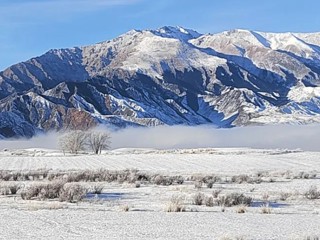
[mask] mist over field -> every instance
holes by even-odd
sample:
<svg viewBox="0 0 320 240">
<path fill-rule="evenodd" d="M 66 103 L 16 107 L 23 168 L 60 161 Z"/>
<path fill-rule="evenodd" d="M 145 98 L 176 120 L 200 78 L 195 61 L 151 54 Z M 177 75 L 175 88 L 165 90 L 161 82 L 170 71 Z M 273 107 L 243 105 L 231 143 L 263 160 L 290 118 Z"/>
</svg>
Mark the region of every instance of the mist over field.
<svg viewBox="0 0 320 240">
<path fill-rule="evenodd" d="M 162 126 L 144 129 L 138 128 L 131 128 L 116 132 L 112 137 L 112 148 L 129 147 L 169 148 L 189 148 L 212 147 L 241 147 L 264 148 L 286 148 L 293 149 L 300 148 L 304 150 L 308 150 L 319 151 L 320 149 L 318 142 L 320 134 L 320 126 L 316 125 L 301 126 L 281 125 L 276 126 L 242 127 L 227 129 L 218 129 L 208 126 L 184 127 L 186 126 Z"/>
<path fill-rule="evenodd" d="M 201 126 L 190 127 L 186 126 L 161 126 L 150 128 L 129 128 L 116 131 L 115 130 L 105 129 L 111 133 L 111 149 L 122 148 L 153 148 L 160 149 L 183 148 L 227 147 L 275 148 L 281 148 L 309 150 L 316 151 L 320 150 L 319 138 L 320 134 L 320 126 L 316 125 L 296 126 L 288 125 L 249 127 L 241 127 L 229 129 L 217 129 L 210 126 L 205 125 Z M 58 142 L 59 134 L 54 132 L 44 135 L 40 135 L 31 139 L 15 140 L 4 140 L 0 141 L 0 149 L 8 148 L 11 149 L 37 148 L 59 149 Z M 103 127 L 99 127 L 99 130 L 103 130 Z"/>
</svg>

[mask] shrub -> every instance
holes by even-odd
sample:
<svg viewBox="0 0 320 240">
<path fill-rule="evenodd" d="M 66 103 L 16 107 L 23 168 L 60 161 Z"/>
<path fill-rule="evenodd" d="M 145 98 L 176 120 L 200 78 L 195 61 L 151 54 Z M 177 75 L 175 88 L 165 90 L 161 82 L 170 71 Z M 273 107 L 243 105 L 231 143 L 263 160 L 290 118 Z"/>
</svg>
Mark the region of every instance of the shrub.
<svg viewBox="0 0 320 240">
<path fill-rule="evenodd" d="M 259 178 L 263 177 L 267 177 L 270 176 L 270 173 L 266 171 L 260 171 L 258 172 L 257 172 L 256 176 Z"/>
<path fill-rule="evenodd" d="M 233 183 L 242 184 L 242 183 L 259 184 L 263 181 L 262 180 L 261 174 L 259 174 L 255 176 L 251 177 L 247 175 L 243 174 L 241 175 L 233 176 L 230 181 Z"/>
<path fill-rule="evenodd" d="M 209 180 L 207 183 L 207 188 L 211 188 L 210 189 L 212 188 L 214 183 L 215 183 L 213 180 Z"/>
<path fill-rule="evenodd" d="M 1 187 L 0 190 L 0 195 L 10 195 L 11 193 L 9 188 L 7 187 Z"/>
<path fill-rule="evenodd" d="M 101 183 L 100 185 L 96 185 L 91 187 L 90 192 L 94 194 L 101 194 L 102 191 L 104 187 Z"/>
<path fill-rule="evenodd" d="M 231 178 L 231 182 L 236 183 L 240 183 L 238 184 L 245 183 L 249 183 L 251 182 L 251 178 L 247 175 L 237 175 L 239 176 L 234 176 Z"/>
<path fill-rule="evenodd" d="M 170 203 L 169 204 L 166 209 L 166 212 L 185 212 L 185 207 L 183 203 L 183 197 L 179 196 L 173 196 L 171 199 Z"/>
<path fill-rule="evenodd" d="M 212 193 L 213 197 L 216 198 L 218 197 L 222 190 L 218 189 L 220 190 L 214 190 Z"/>
<path fill-rule="evenodd" d="M 181 176 L 178 176 L 174 177 L 174 180 L 177 184 L 182 185 L 183 184 L 185 179 L 183 179 L 185 178 Z"/>
<path fill-rule="evenodd" d="M 282 201 L 286 201 L 291 195 L 291 193 L 285 192 L 281 192 L 280 195 L 280 200 Z"/>
<path fill-rule="evenodd" d="M 206 196 L 204 201 L 205 205 L 209 207 L 213 207 L 214 205 L 214 200 L 212 196 Z"/>
<path fill-rule="evenodd" d="M 0 195 L 15 195 L 21 187 L 19 184 L 17 184 L 11 183 L 13 184 L 3 185 L 5 186 L 0 186 Z"/>
<path fill-rule="evenodd" d="M 11 173 L 10 173 L 6 171 L 2 171 L 1 174 L 1 179 L 4 181 L 9 181 L 10 180 L 12 176 Z"/>
<path fill-rule="evenodd" d="M 60 201 L 76 202 L 80 200 L 84 197 L 86 193 L 86 189 L 77 184 L 67 184 L 63 181 L 55 181 L 48 183 L 34 184 L 26 188 L 20 193 L 23 200 L 29 200 L 36 199 L 40 200 L 53 199 L 59 198 Z"/>
<path fill-rule="evenodd" d="M 137 170 L 131 170 L 131 175 L 130 173 L 129 179 L 128 181 L 132 183 L 136 182 L 137 181 L 145 181 L 149 182 L 151 177 L 151 176 L 146 173 L 141 172 Z"/>
<path fill-rule="evenodd" d="M 11 180 L 27 181 L 34 180 L 47 180 L 51 181 L 56 180 L 62 180 L 66 182 L 107 182 L 117 182 L 121 183 L 125 182 L 132 183 L 136 183 L 137 181 L 144 182 L 149 182 L 154 184 L 167 186 L 175 183 L 178 184 L 183 184 L 185 179 L 185 178 L 179 175 L 177 176 L 165 176 L 158 174 L 151 175 L 134 169 L 129 169 L 117 171 L 112 171 L 104 169 L 100 169 L 98 170 L 87 170 L 67 172 L 50 172 L 47 170 L 40 170 L 24 172 L 16 172 L 0 171 L 0 180 L 10 181 Z"/>
<path fill-rule="evenodd" d="M 205 175 L 207 176 L 202 175 L 198 174 L 200 175 L 195 175 L 191 176 L 191 180 L 194 181 L 201 182 L 207 184 L 210 182 L 213 184 L 214 183 L 215 183 L 222 180 L 221 179 L 221 178 L 217 176 L 213 175 Z"/>
<path fill-rule="evenodd" d="M 320 190 L 319 192 L 316 186 L 311 186 L 309 190 L 304 194 L 307 199 L 311 199 L 311 200 L 315 199 L 319 199 L 320 197 Z"/>
<path fill-rule="evenodd" d="M 195 188 L 199 190 L 200 189 L 202 188 L 203 182 L 202 181 L 198 181 L 198 180 L 194 182 L 194 184 Z"/>
<path fill-rule="evenodd" d="M 21 187 L 19 186 L 21 185 L 13 184 L 9 186 L 10 192 L 12 195 L 15 195 Z"/>
<path fill-rule="evenodd" d="M 309 173 L 307 173 L 303 171 L 299 172 L 296 176 L 295 174 L 294 178 L 303 179 L 313 179 L 317 177 L 317 173 L 313 172 Z"/>
<path fill-rule="evenodd" d="M 59 200 L 62 201 L 70 202 L 72 203 L 77 202 L 83 199 L 85 196 L 87 192 L 85 188 L 78 184 L 65 184 L 61 190 L 60 191 L 59 196 Z"/>
<path fill-rule="evenodd" d="M 248 206 L 251 204 L 252 200 L 252 198 L 250 197 L 248 197 L 243 194 L 236 193 L 232 193 L 224 196 L 220 196 L 216 201 L 217 205 L 222 206 L 229 207 L 239 205 L 243 205 Z"/>
<path fill-rule="evenodd" d="M 209 176 L 205 176 L 203 179 L 203 182 L 208 184 L 209 183 L 215 184 L 213 183 L 220 182 L 221 180 L 221 178 L 217 176 L 213 175 L 207 175 Z"/>
<path fill-rule="evenodd" d="M 275 179 L 271 177 L 267 180 L 271 183 L 275 182 Z"/>
<path fill-rule="evenodd" d="M 142 187 L 141 186 L 141 185 L 140 181 L 136 181 L 135 183 L 135 187 L 138 188 Z"/>
<path fill-rule="evenodd" d="M 34 198 L 36 198 L 40 200 L 51 199 L 58 198 L 60 193 L 60 191 L 63 187 L 65 183 L 66 182 L 60 181 L 55 181 L 49 183 L 43 184 L 45 183 L 38 184 L 34 184 L 24 189 L 21 193 L 21 198 L 25 200 L 30 200 Z"/>
<path fill-rule="evenodd" d="M 48 184 L 47 184 L 40 188 L 40 190 L 38 194 L 38 198 L 41 200 L 50 199 L 54 199 L 59 197 L 60 196 L 60 192 L 63 187 L 65 183 L 64 181 L 55 181 Z"/>
<path fill-rule="evenodd" d="M 162 185 L 167 186 L 172 185 L 173 181 L 173 178 L 167 177 L 161 175 L 157 175 L 153 177 L 153 180 L 154 184 L 158 185 Z"/>
<path fill-rule="evenodd" d="M 198 193 L 194 195 L 193 198 L 193 204 L 198 205 L 203 205 L 205 200 L 205 195 L 202 193 Z"/>
<path fill-rule="evenodd" d="M 320 237 L 316 236 L 308 236 L 304 239 L 307 240 L 320 240 Z"/>
<path fill-rule="evenodd" d="M 40 192 L 41 189 L 39 185 L 34 185 L 30 186 L 24 189 L 21 193 L 21 198 L 24 200 L 29 200 L 33 198 L 38 196 Z"/>
</svg>

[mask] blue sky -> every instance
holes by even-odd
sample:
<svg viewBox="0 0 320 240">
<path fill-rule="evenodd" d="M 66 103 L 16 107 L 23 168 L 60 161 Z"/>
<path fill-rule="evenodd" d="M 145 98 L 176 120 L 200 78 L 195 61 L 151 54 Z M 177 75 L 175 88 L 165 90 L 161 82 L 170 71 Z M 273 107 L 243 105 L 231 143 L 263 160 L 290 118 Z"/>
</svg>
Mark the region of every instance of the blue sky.
<svg viewBox="0 0 320 240">
<path fill-rule="evenodd" d="M 320 1 L 316 0 L 227 0 L 0 0 L 0 51 L 2 56 L 0 60 L 0 71 L 13 64 L 42 54 L 51 48 L 62 48 L 87 45 L 113 38 L 131 29 L 155 29 L 165 25 L 180 26 L 194 29 L 202 33 L 213 33 L 236 28 L 276 32 L 316 32 L 320 31 L 320 15 L 317 11 L 320 7 Z"/>
</svg>

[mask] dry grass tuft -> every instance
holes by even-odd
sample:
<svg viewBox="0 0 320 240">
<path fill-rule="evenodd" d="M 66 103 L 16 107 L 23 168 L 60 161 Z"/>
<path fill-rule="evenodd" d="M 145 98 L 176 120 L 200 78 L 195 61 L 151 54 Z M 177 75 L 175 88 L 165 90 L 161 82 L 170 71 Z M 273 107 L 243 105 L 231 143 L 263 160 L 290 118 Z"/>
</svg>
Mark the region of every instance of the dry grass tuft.
<svg viewBox="0 0 320 240">
<path fill-rule="evenodd" d="M 246 213 L 247 211 L 247 206 L 245 205 L 240 205 L 236 210 L 237 213 Z"/>
<path fill-rule="evenodd" d="M 166 212 L 185 212 L 186 210 L 186 209 L 183 203 L 184 202 L 183 199 L 185 199 L 181 196 L 173 196 L 171 199 L 170 203 L 169 204 L 166 208 Z"/>
<path fill-rule="evenodd" d="M 268 205 L 270 204 L 266 203 L 262 205 L 261 208 L 261 213 L 264 214 L 271 214 L 272 210 L 272 208 Z"/>
<path fill-rule="evenodd" d="M 290 196 L 291 198 L 292 194 L 288 192 L 281 192 L 280 195 L 280 200 L 282 201 L 286 201 Z"/>
<path fill-rule="evenodd" d="M 130 209 L 129 205 L 125 204 L 125 205 L 120 206 L 121 211 L 126 212 L 128 212 Z"/>
<path fill-rule="evenodd" d="M 45 210 L 55 210 L 64 209 L 68 208 L 66 204 L 64 204 L 57 202 L 49 202 L 45 204 L 44 205 L 42 201 L 41 204 L 35 202 L 31 202 L 26 205 L 28 210 L 30 211 Z"/>
</svg>

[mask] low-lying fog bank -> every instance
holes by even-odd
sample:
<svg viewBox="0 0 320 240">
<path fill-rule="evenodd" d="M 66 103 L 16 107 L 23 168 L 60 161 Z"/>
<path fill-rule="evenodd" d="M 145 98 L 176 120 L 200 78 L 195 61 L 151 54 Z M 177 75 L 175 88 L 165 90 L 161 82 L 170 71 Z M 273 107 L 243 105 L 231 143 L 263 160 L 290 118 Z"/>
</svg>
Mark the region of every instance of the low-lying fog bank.
<svg viewBox="0 0 320 240">
<path fill-rule="evenodd" d="M 299 149 L 313 151 L 320 151 L 320 146 L 318 143 L 320 132 L 320 126 L 316 125 L 298 126 L 285 125 L 269 126 L 243 127 L 228 129 L 217 129 L 211 126 L 205 125 L 192 127 L 184 126 L 161 126 L 149 128 L 129 128 L 116 131 L 108 129 L 105 129 L 111 133 L 111 149 L 122 148 L 152 148 L 161 149 L 184 148 L 227 147 L 275 148 Z M 0 150 L 5 148 L 12 149 L 39 148 L 58 149 L 58 145 L 59 133 L 50 133 L 35 137 L 31 139 L 9 140 L 0 140 Z"/>
</svg>

